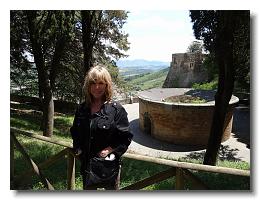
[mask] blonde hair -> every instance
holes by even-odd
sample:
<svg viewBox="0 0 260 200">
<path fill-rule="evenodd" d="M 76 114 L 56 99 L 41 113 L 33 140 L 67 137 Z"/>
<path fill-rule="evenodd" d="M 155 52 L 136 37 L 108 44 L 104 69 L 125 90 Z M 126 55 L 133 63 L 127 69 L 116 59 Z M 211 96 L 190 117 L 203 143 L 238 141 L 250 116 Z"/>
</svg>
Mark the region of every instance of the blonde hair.
<svg viewBox="0 0 260 200">
<path fill-rule="evenodd" d="M 89 105 L 92 103 L 93 99 L 93 98 L 90 91 L 90 85 L 93 83 L 101 81 L 102 82 L 106 84 L 105 94 L 104 99 L 106 101 L 110 101 L 112 98 L 112 79 L 110 74 L 106 68 L 102 66 L 98 65 L 91 68 L 90 69 L 85 77 L 83 88 L 83 95 L 84 93 L 86 103 Z"/>
</svg>

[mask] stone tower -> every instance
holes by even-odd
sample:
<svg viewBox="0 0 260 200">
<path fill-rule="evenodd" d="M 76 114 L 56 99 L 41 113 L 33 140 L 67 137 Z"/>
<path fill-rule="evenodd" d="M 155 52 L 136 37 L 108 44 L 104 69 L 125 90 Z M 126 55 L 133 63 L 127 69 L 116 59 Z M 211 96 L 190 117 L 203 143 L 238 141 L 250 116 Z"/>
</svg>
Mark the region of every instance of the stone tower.
<svg viewBox="0 0 260 200">
<path fill-rule="evenodd" d="M 202 63 L 205 56 L 205 55 L 199 52 L 195 52 L 197 53 L 182 53 L 172 54 L 172 60 L 168 74 L 163 85 L 163 88 L 174 88 L 191 87 L 193 83 L 198 83 L 206 81 L 208 78 L 208 74 L 206 70 L 202 68 Z"/>
</svg>

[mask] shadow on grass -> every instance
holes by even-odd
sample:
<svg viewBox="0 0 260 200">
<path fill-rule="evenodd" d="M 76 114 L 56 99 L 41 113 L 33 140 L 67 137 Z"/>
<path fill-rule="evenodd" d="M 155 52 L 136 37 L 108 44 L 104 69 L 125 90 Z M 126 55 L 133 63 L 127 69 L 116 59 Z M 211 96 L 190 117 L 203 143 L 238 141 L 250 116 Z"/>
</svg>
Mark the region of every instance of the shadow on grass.
<svg viewBox="0 0 260 200">
<path fill-rule="evenodd" d="M 234 149 L 230 148 L 227 144 L 226 146 L 222 145 L 221 144 L 219 151 L 219 160 L 224 161 L 224 160 L 233 161 L 241 161 L 241 159 L 235 157 L 237 154 L 239 150 L 236 148 Z M 203 152 L 193 152 L 184 157 L 180 158 L 183 159 L 192 159 L 196 160 L 203 161 L 205 153 L 205 151 L 201 151 Z"/>
<path fill-rule="evenodd" d="M 23 112 L 12 111 L 11 113 L 11 117 L 10 121 L 11 127 L 15 127 L 19 129 L 31 131 L 32 130 L 40 133 L 42 132 L 41 127 L 42 116 L 38 114 L 35 114 Z M 55 116 L 54 119 L 54 135 L 65 137 L 70 137 L 70 130 L 69 130 L 72 125 L 73 121 L 73 117 L 64 115 L 65 116 Z"/>
<path fill-rule="evenodd" d="M 24 113 L 12 113 L 11 111 L 11 117 L 10 121 L 11 127 L 14 127 L 25 130 L 31 130 L 40 131 L 41 117 L 37 115 L 33 116 L 32 114 Z"/>
<path fill-rule="evenodd" d="M 240 190 L 238 191 L 245 190 L 250 190 L 250 177 L 246 177 L 233 175 L 227 174 L 216 173 L 202 172 L 195 172 L 194 175 L 195 175 L 201 179 L 209 188 L 211 190 Z"/>
<path fill-rule="evenodd" d="M 62 136 L 70 137 L 70 127 L 72 126 L 74 117 L 70 116 L 56 116 L 54 119 L 54 127 L 55 131 L 54 135 L 55 134 Z"/>
</svg>

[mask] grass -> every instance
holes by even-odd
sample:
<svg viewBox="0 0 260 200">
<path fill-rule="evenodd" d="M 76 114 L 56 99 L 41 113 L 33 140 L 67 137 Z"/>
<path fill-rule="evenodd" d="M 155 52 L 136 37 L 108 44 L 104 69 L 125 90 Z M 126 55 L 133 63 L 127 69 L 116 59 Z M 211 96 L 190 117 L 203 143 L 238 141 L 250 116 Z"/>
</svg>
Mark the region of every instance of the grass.
<svg viewBox="0 0 260 200">
<path fill-rule="evenodd" d="M 123 162 L 121 176 L 121 183 L 120 187 L 122 188 L 164 170 L 168 169 L 170 167 L 126 158 L 123 158 Z M 250 177 L 242 177 L 229 175 L 194 171 L 194 174 L 199 177 L 213 190 L 250 190 Z M 64 148 L 59 146 L 23 136 L 17 136 L 18 140 L 25 148 L 32 159 L 38 164 L 61 151 Z M 40 127 L 40 122 L 41 116 L 27 113 L 26 108 L 20 112 L 11 113 L 11 127 L 15 127 L 24 130 L 32 131 L 35 133 L 41 134 Z M 66 190 L 67 180 L 66 173 L 67 167 L 67 163 L 66 159 L 63 159 L 47 169 L 43 170 L 44 174 L 52 184 L 56 190 Z M 73 116 L 60 114 L 56 113 L 54 125 L 54 133 L 53 137 L 57 138 L 61 140 L 71 142 L 69 131 L 73 121 Z M 144 190 L 170 190 L 174 189 L 175 179 L 174 177 L 142 189 Z M 15 175 L 19 175 L 23 171 L 30 168 L 30 167 L 24 160 L 21 154 L 15 149 Z M 17 187 L 13 189 L 45 190 L 38 177 L 34 176 L 32 178 L 27 180 L 23 187 Z M 243 162 L 232 162 L 225 160 L 218 162 L 218 166 L 222 166 L 232 168 L 248 170 L 250 169 L 249 163 Z M 76 190 L 82 190 L 82 180 L 79 171 L 80 163 L 76 160 Z M 194 159 L 187 158 L 179 161 L 197 163 L 202 163 L 202 158 Z M 186 189 L 190 189 L 190 184 L 188 181 L 185 185 Z"/>
<path fill-rule="evenodd" d="M 201 103 L 205 103 L 206 101 L 206 100 L 199 97 L 194 97 L 190 95 L 181 95 L 177 96 L 171 96 L 164 99 L 163 101 L 173 103 L 171 102 L 180 103 L 197 103 L 197 104 Z"/>
</svg>

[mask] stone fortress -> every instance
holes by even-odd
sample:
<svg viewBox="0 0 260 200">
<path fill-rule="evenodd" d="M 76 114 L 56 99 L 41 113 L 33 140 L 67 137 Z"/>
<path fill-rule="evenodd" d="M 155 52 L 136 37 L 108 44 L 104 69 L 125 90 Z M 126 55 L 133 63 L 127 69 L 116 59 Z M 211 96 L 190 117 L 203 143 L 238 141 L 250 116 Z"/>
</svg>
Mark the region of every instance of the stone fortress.
<svg viewBox="0 0 260 200">
<path fill-rule="evenodd" d="M 162 88 L 186 88 L 191 87 L 194 83 L 198 83 L 202 82 L 207 81 L 208 77 L 208 74 L 205 68 L 202 67 L 202 63 L 205 57 L 205 55 L 200 52 L 197 52 L 193 53 L 180 53 L 172 54 L 172 61 L 170 65 L 170 68 Z"/>
</svg>

